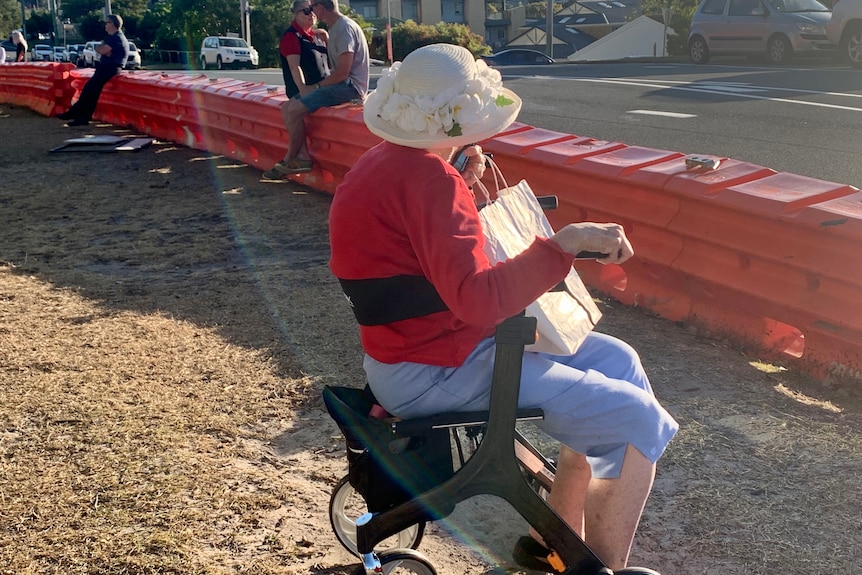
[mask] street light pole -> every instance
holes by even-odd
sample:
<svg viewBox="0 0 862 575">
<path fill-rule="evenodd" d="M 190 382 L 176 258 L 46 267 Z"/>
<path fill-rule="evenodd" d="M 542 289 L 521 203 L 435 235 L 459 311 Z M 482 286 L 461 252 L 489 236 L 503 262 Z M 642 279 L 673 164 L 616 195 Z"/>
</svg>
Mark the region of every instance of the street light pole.
<svg viewBox="0 0 862 575">
<path fill-rule="evenodd" d="M 392 47 L 391 26 L 391 0 L 387 0 L 387 25 L 386 29 L 387 43 L 387 53 L 388 63 L 391 65 L 393 62 L 393 51 Z"/>
</svg>

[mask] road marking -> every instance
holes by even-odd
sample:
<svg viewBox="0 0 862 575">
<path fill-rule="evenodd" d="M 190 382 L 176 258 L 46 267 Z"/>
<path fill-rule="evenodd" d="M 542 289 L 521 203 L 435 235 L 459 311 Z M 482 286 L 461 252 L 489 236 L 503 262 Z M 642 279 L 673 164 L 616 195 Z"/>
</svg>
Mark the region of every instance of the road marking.
<svg viewBox="0 0 862 575">
<path fill-rule="evenodd" d="M 691 114 L 670 112 L 654 110 L 642 110 L 631 110 L 626 113 L 635 114 L 650 115 L 671 117 L 674 118 L 689 118 L 696 117 L 696 114 Z"/>
<path fill-rule="evenodd" d="M 740 98 L 756 99 L 793 104 L 858 112 L 862 112 L 862 108 L 857 107 L 772 97 L 740 92 L 731 92 L 703 87 L 696 82 L 678 82 L 682 85 L 672 85 L 653 83 L 637 80 L 610 78 L 556 78 L 582 82 L 602 83 L 664 89 L 671 90 L 728 95 Z M 764 87 L 765 90 L 772 90 L 833 96 L 850 97 L 858 98 L 862 96 L 859 94 L 830 92 L 771 87 Z M 664 81 L 672 84 L 676 82 Z"/>
</svg>

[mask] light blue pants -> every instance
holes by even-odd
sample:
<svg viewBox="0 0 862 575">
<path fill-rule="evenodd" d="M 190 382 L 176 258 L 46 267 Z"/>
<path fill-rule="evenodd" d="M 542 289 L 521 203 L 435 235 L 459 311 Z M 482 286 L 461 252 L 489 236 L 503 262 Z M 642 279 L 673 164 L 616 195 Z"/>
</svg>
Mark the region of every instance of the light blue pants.
<svg viewBox="0 0 862 575">
<path fill-rule="evenodd" d="M 595 478 L 615 478 L 619 476 L 626 447 L 631 444 L 653 463 L 657 461 L 678 429 L 676 421 L 657 401 L 636 352 L 624 341 L 593 331 L 572 357 L 526 352 L 524 358 L 519 403 L 522 408 L 541 407 L 544 412 L 544 420 L 535 424 L 549 435 L 575 451 L 586 456 Z M 388 412 L 402 418 L 411 418 L 449 411 L 488 410 L 495 351 L 494 338 L 482 340 L 461 367 L 451 368 L 412 363 L 384 364 L 366 356 L 364 364 L 370 387 L 380 403 Z"/>
</svg>

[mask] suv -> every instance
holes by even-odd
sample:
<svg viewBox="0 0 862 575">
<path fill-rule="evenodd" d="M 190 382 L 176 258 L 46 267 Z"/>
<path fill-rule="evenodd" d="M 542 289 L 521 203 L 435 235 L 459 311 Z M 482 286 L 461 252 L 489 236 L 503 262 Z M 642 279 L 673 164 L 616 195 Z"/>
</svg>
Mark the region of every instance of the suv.
<svg viewBox="0 0 862 575">
<path fill-rule="evenodd" d="M 133 41 L 129 41 L 129 50 L 124 67 L 126 69 L 133 70 L 137 70 L 141 68 L 142 62 L 141 52 L 138 49 L 136 45 Z"/>
<path fill-rule="evenodd" d="M 839 55 L 854 67 L 862 67 L 862 0 L 834 0 L 831 19 L 826 25 L 826 32 L 828 40 L 839 47 Z"/>
<path fill-rule="evenodd" d="M 830 9 L 817 0 L 702 0 L 692 18 L 689 39 L 689 58 L 695 64 L 707 63 L 712 54 L 729 54 L 765 55 L 771 63 L 780 64 L 789 61 L 794 53 L 813 53 L 834 51 L 834 45 L 828 42 L 824 28 L 831 15 Z"/>
<path fill-rule="evenodd" d="M 86 43 L 84 48 L 82 52 L 83 60 L 83 67 L 94 67 L 96 62 L 99 60 L 100 56 L 95 50 L 95 47 L 101 43 L 99 42 L 91 41 Z"/>
<path fill-rule="evenodd" d="M 239 67 L 258 68 L 258 53 L 254 48 L 248 45 L 244 39 L 236 37 L 220 37 L 212 36 L 204 39 L 201 46 L 200 63 L 201 69 L 206 70 L 209 64 L 215 64 L 217 69 L 221 70 L 228 66 Z"/>
<path fill-rule="evenodd" d="M 53 61 L 54 57 L 54 51 L 51 45 L 45 44 L 35 44 L 33 48 L 32 55 L 32 61 Z"/>
</svg>

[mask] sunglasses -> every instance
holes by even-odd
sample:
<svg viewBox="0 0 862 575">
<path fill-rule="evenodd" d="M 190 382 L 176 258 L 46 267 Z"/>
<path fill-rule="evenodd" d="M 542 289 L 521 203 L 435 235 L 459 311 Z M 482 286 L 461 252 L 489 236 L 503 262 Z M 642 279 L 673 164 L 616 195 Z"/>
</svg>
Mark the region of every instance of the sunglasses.
<svg viewBox="0 0 862 575">
<path fill-rule="evenodd" d="M 313 12 L 313 8 L 311 7 L 307 7 L 300 10 L 298 11 L 300 12 L 307 16 L 312 14 Z"/>
</svg>

